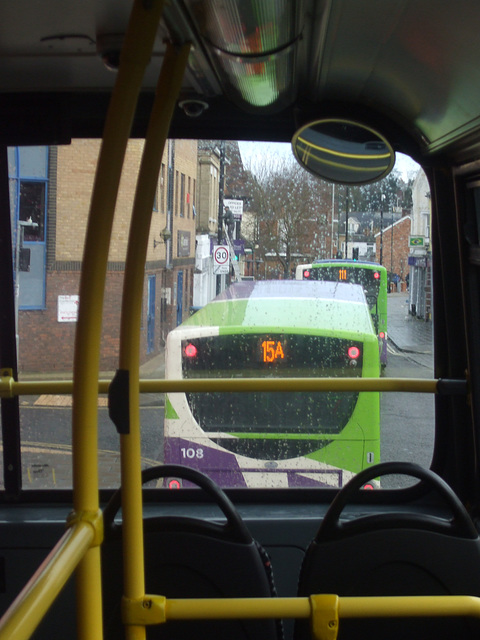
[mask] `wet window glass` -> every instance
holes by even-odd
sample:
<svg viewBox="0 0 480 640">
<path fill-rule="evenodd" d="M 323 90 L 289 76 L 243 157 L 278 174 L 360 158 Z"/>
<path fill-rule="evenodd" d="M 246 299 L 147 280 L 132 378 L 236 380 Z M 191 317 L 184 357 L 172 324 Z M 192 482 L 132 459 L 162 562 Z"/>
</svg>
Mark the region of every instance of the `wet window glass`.
<svg viewBox="0 0 480 640">
<path fill-rule="evenodd" d="M 339 388 L 343 381 L 385 377 L 433 378 L 430 223 L 427 179 L 417 165 L 399 165 L 386 180 L 363 187 L 332 185 L 317 179 L 296 164 L 289 146 L 261 146 L 231 141 L 168 140 L 161 166 L 160 201 L 173 206 L 159 206 L 152 219 L 147 256 L 141 319 L 140 378 L 251 380 L 254 386 L 246 390 L 140 394 L 143 467 L 172 461 L 200 468 L 225 487 L 261 488 L 339 487 L 362 468 L 385 460 L 411 460 L 429 467 L 434 445 L 434 398 L 425 394 L 381 393 Z M 12 232 L 18 300 L 17 316 L 20 381 L 71 380 L 82 262 L 89 204 L 100 145 L 99 140 L 74 140 L 67 147 L 9 149 Z M 24 489 L 71 488 L 71 395 L 39 393 L 20 398 L 22 473 Z M 129 141 L 111 243 L 106 285 L 100 359 L 100 378 L 111 381 L 119 363 L 120 306 L 128 236 L 128 222 L 135 194 L 133 175 L 143 150 L 143 140 Z M 109 417 L 106 397 L 98 396 L 100 486 L 117 487 L 120 480 L 119 436 Z M 329 391 L 298 390 L 264 391 L 255 387 L 255 381 L 291 378 L 302 384 L 329 377 L 338 385 Z M 399 486 L 397 478 L 384 478 L 381 487 Z M 375 266 L 366 272 L 357 268 L 363 261 Z M 300 267 L 314 275 L 297 275 Z"/>
</svg>

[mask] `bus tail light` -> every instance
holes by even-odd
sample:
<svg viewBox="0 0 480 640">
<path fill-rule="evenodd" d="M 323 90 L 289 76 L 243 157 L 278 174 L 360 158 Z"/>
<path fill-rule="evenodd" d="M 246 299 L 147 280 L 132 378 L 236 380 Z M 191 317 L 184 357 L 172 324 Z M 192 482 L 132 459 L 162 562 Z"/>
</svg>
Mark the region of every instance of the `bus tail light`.
<svg viewBox="0 0 480 640">
<path fill-rule="evenodd" d="M 350 346 L 348 349 L 348 357 L 352 360 L 356 360 L 359 358 L 360 354 L 360 349 L 356 346 Z"/>
<path fill-rule="evenodd" d="M 182 483 L 181 479 L 175 478 L 167 478 L 166 481 L 167 488 L 175 490 L 183 488 L 182 487 Z"/>
<path fill-rule="evenodd" d="M 195 358 L 197 355 L 198 351 L 197 347 L 194 344 L 190 343 L 185 346 L 184 353 L 186 357 L 191 358 Z"/>
<path fill-rule="evenodd" d="M 379 338 L 384 339 L 386 338 L 386 336 L 385 332 L 380 332 L 379 334 Z"/>
</svg>

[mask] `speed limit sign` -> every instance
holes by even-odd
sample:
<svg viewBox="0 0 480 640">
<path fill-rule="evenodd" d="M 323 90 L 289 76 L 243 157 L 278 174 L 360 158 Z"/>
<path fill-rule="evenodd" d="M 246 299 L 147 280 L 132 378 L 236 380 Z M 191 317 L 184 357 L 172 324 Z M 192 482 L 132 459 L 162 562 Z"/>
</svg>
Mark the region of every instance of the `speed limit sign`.
<svg viewBox="0 0 480 640">
<path fill-rule="evenodd" d="M 214 274 L 227 274 L 229 271 L 229 247 L 222 245 L 218 245 L 213 247 L 214 270 Z"/>
</svg>

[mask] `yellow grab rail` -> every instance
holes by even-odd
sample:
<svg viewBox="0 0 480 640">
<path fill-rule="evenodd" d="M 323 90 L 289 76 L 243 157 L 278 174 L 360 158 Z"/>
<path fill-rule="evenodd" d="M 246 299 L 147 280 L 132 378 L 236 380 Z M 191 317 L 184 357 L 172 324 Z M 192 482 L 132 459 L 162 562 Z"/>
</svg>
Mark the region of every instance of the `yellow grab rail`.
<svg viewBox="0 0 480 640">
<path fill-rule="evenodd" d="M 319 594 L 308 597 L 284 598 L 189 599 L 167 599 L 163 596 L 146 595 L 144 599 L 136 600 L 124 599 L 122 603 L 122 614 L 125 624 L 160 624 L 170 620 L 240 619 L 295 618 L 310 618 L 314 637 L 318 640 L 335 640 L 340 626 L 339 621 L 343 618 L 436 617 L 471 617 L 480 618 L 480 598 L 473 596 L 421 596 L 343 597 L 330 594 Z"/>
<path fill-rule="evenodd" d="M 124 590 L 125 596 L 135 598 L 145 594 L 144 573 L 141 462 L 140 412 L 139 391 L 139 357 L 144 277 L 151 218 L 160 168 L 171 119 L 181 86 L 190 48 L 189 43 L 177 48 L 170 44 L 167 48 L 157 86 L 156 96 L 149 123 L 136 190 L 128 242 L 121 315 L 119 370 L 122 380 L 127 373 L 128 389 L 123 390 L 128 399 L 128 433 L 121 433 L 121 483 L 122 487 Z M 132 640 L 141 640 L 145 638 L 145 628 L 141 625 L 127 627 L 126 637 Z"/>
<path fill-rule="evenodd" d="M 393 392 L 447 394 L 457 394 L 466 395 L 468 389 L 466 380 L 422 379 L 408 378 L 246 378 L 242 379 L 210 378 L 200 379 L 139 379 L 138 384 L 139 393 L 204 392 L 223 391 L 227 392 L 276 391 L 320 391 Z M 27 395 L 52 394 L 71 395 L 73 388 L 73 381 L 31 381 L 19 382 L 8 376 L 0 377 L 0 398 Z M 98 383 L 98 393 L 107 394 L 112 381 L 101 379 Z"/>
<path fill-rule="evenodd" d="M 233 619 L 307 618 L 312 615 L 311 599 L 323 599 L 325 593 L 308 597 L 247 598 L 177 599 L 168 599 L 162 596 L 146 595 L 142 603 L 123 602 L 123 612 L 126 617 L 141 604 L 144 611 L 142 615 L 146 618 L 157 618 L 156 622 L 146 620 L 145 624 L 156 624 L 170 620 Z M 405 617 L 431 617 L 467 616 L 480 618 L 480 597 L 464 595 L 462 596 L 400 596 L 338 597 L 338 613 L 340 618 Z M 144 613 L 156 608 L 157 613 Z"/>
<path fill-rule="evenodd" d="M 98 490 L 98 410 L 97 401 L 103 305 L 109 249 L 116 203 L 122 168 L 138 98 L 146 68 L 150 61 L 163 6 L 165 0 L 153 0 L 147 3 L 140 0 L 134 1 L 120 57 L 120 64 L 106 119 L 93 190 L 88 221 L 79 292 L 79 308 L 76 332 L 74 363 L 72 429 L 74 512 L 96 512 L 99 503 Z M 77 569 L 77 626 L 79 639 L 102 638 L 102 605 L 100 555 L 99 548 L 91 548 Z"/>
<path fill-rule="evenodd" d="M 79 519 L 70 527 L 52 550 L 14 601 L 0 621 L 0 640 L 6 640 L 25 640 L 30 637 L 48 610 L 87 551 L 101 536 L 101 513 L 99 512 L 96 518 Z"/>
</svg>

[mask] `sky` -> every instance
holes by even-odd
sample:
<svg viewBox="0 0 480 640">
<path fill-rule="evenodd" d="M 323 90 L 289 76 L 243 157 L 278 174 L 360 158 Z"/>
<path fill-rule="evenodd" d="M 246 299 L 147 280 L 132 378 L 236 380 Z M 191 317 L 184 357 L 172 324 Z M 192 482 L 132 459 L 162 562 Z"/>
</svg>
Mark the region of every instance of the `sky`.
<svg viewBox="0 0 480 640">
<path fill-rule="evenodd" d="M 253 142 L 249 142 L 239 141 L 239 146 L 243 161 L 246 167 L 254 169 L 256 162 L 261 162 L 261 158 L 267 153 L 270 158 L 277 155 L 280 157 L 287 155 L 292 156 L 291 144 L 287 143 Z M 397 152 L 396 157 L 396 162 L 394 168 L 401 172 L 404 179 L 407 180 L 409 172 L 417 172 L 420 167 L 417 163 L 408 156 Z"/>
</svg>

